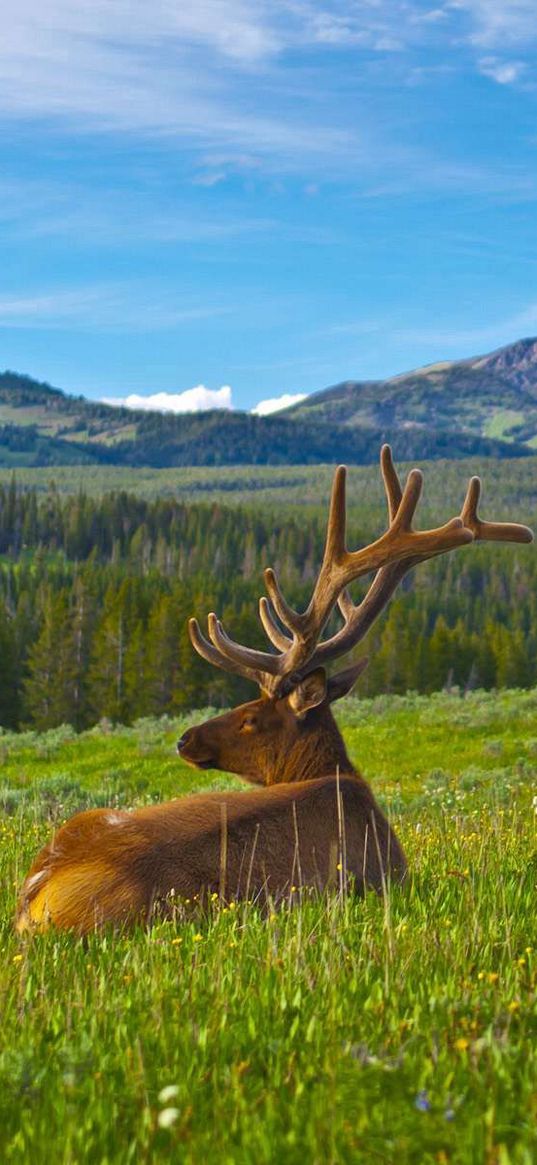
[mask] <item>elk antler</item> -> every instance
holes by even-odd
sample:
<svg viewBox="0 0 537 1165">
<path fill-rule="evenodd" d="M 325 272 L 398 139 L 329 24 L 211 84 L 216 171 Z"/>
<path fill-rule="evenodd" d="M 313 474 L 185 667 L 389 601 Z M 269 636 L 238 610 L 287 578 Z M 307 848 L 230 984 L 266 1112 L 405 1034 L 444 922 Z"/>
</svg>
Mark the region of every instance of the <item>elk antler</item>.
<svg viewBox="0 0 537 1165">
<path fill-rule="evenodd" d="M 202 634 L 196 619 L 190 619 L 189 626 L 191 641 L 199 654 L 216 666 L 255 681 L 268 695 L 281 695 L 308 670 L 346 652 L 362 639 L 408 570 L 420 562 L 477 539 L 528 542 L 533 538 L 528 527 L 510 523 L 490 523 L 479 520 L 476 510 L 479 493 L 479 478 L 471 478 L 462 515 L 433 530 L 416 533 L 411 526 L 423 483 L 422 473 L 415 468 L 409 474 L 402 490 L 388 445 L 381 449 L 381 469 L 388 503 L 389 523 L 387 531 L 369 546 L 350 552 L 345 545 L 346 514 L 345 495 L 346 468 L 339 466 L 334 477 L 323 560 L 310 603 L 302 614 L 293 610 L 285 600 L 273 571 L 269 567 L 264 573 L 271 604 L 264 597 L 260 601 L 260 617 L 268 637 L 279 654 L 254 650 L 233 642 L 213 612 L 208 617 L 209 642 Z M 346 590 L 350 582 L 374 570 L 375 577 L 363 601 L 355 607 Z M 324 643 L 318 643 L 324 627 L 336 602 L 345 618 L 344 627 Z M 282 625 L 280 629 L 274 611 Z"/>
<path fill-rule="evenodd" d="M 405 575 L 418 564 L 444 552 L 444 548 L 439 545 L 432 553 L 426 553 L 388 564 L 377 572 L 363 600 L 356 606 L 345 589 L 338 598 L 338 605 L 344 620 L 344 626 L 331 638 L 318 646 L 309 662 L 309 667 L 313 668 L 347 652 L 363 639 L 378 616 L 386 605 Z M 472 532 L 474 540 L 528 543 L 533 540 L 533 533 L 527 526 L 516 523 L 487 522 L 480 519 L 476 512 L 481 490 L 481 483 L 479 477 L 472 477 L 469 483 L 461 517 L 464 527 Z M 393 463 L 390 446 L 384 445 L 381 451 L 381 461 L 390 519 L 397 510 L 402 496 L 401 486 Z"/>
</svg>

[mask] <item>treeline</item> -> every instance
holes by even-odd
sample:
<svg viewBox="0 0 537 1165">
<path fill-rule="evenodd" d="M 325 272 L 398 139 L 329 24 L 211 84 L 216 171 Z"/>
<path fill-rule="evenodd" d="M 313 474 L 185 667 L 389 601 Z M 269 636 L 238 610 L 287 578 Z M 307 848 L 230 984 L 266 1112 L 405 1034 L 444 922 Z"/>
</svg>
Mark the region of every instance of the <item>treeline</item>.
<svg viewBox="0 0 537 1165">
<path fill-rule="evenodd" d="M 235 639 L 253 646 L 266 647 L 256 612 L 264 565 L 275 566 L 291 602 L 305 606 L 321 559 L 325 522 L 325 512 L 271 513 L 207 504 L 188 505 L 169 499 L 149 501 L 128 493 L 106 494 L 100 501 L 81 494 L 62 497 L 53 490 L 41 498 L 12 484 L 0 490 L 0 725 L 11 728 L 32 724 L 41 730 L 67 721 L 81 729 L 103 717 L 122 722 L 208 704 L 223 705 L 253 696 L 256 689 L 200 660 L 191 649 L 186 630 L 187 617 L 195 613 L 202 621 L 209 610 L 216 610 Z M 537 683 L 537 562 L 533 547 L 473 546 L 419 567 L 356 653 L 370 655 L 370 665 L 360 684 L 362 692 L 432 691 L 455 683 L 462 687 L 527 686 Z M 351 542 L 356 546 L 373 537 L 373 531 L 351 522 Z"/>
<path fill-rule="evenodd" d="M 15 560 L 59 554 L 71 562 L 82 562 L 91 557 L 102 563 L 121 564 L 136 574 L 154 568 L 165 575 L 183 578 L 201 571 L 217 575 L 222 567 L 231 588 L 237 574 L 246 578 L 259 574 L 268 562 L 288 577 L 306 580 L 313 578 L 322 553 L 326 520 L 325 510 L 319 507 L 304 521 L 304 515 L 244 508 L 230 508 L 217 503 L 190 504 L 171 498 L 148 500 L 126 491 L 112 492 L 96 499 L 85 494 L 62 495 L 52 487 L 44 497 L 31 490 L 19 489 L 14 478 L 8 486 L 0 486 L 0 555 Z M 366 537 L 365 528 L 350 524 L 350 536 L 358 542 Z"/>
</svg>

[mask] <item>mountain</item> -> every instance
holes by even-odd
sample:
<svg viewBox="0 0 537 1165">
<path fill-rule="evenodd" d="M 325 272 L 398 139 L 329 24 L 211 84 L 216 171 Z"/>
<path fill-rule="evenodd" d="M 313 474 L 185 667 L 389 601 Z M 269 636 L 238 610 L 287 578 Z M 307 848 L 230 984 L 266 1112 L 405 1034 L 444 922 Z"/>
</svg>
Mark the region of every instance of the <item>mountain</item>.
<svg viewBox="0 0 537 1165">
<path fill-rule="evenodd" d="M 537 450 L 537 338 L 521 340 L 487 355 L 454 362 L 441 362 L 382 381 L 347 381 L 313 395 L 287 411 L 286 416 L 354 427 L 377 429 L 386 426 L 415 431 L 434 430 L 450 434 L 464 433 L 524 445 Z"/>
<path fill-rule="evenodd" d="M 287 410 L 265 417 L 242 412 L 215 411 L 177 415 L 114 407 L 67 394 L 58 389 L 13 372 L 0 373 L 0 465 L 113 464 L 155 467 L 197 465 L 266 464 L 309 464 L 341 460 L 364 465 L 377 459 L 379 444 L 388 439 L 396 446 L 399 459 L 457 458 L 474 455 L 527 456 L 537 450 L 537 339 L 526 339 L 487 355 L 457 362 L 443 362 L 383 381 L 348 381 L 314 394 Z"/>
</svg>

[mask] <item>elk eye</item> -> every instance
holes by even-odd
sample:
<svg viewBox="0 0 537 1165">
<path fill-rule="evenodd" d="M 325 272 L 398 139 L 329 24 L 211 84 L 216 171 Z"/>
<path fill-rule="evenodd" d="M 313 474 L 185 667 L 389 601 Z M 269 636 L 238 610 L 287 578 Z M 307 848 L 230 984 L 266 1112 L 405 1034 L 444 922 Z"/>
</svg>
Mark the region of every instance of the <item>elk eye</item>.
<svg viewBox="0 0 537 1165">
<path fill-rule="evenodd" d="M 252 731 L 256 728 L 256 718 L 253 716 L 248 716 L 243 719 L 240 730 L 245 732 Z"/>
</svg>

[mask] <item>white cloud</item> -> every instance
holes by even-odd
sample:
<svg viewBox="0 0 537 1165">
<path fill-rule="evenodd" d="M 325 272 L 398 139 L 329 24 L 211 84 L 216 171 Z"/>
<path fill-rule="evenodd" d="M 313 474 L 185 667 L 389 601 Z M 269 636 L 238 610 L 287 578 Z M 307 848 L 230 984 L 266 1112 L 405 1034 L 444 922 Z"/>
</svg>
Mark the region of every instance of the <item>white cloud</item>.
<svg viewBox="0 0 537 1165">
<path fill-rule="evenodd" d="M 451 0 L 447 7 L 455 12 L 460 12 L 467 15 L 472 23 L 470 38 L 474 44 L 492 48 L 504 49 L 506 45 L 518 44 L 523 46 L 537 39 L 537 25 L 534 0 Z"/>
<path fill-rule="evenodd" d="M 516 61 L 502 61 L 495 57 L 482 58 L 478 63 L 480 72 L 485 76 L 493 80 L 502 85 L 512 84 L 518 80 L 524 70 L 524 64 Z"/>
<path fill-rule="evenodd" d="M 305 399 L 307 394 L 301 393 L 296 394 L 284 394 L 276 398 L 268 398 L 261 401 L 251 410 L 254 415 L 265 416 L 284 409 Z"/>
<path fill-rule="evenodd" d="M 224 385 L 220 389 L 212 390 L 200 384 L 192 388 L 179 393 L 160 392 L 144 396 L 135 394 L 131 394 L 124 398 L 102 398 L 103 403 L 116 406 L 121 406 L 137 410 L 145 410 L 174 413 L 188 413 L 213 409 L 232 409 L 232 391 L 230 386 Z"/>
</svg>

